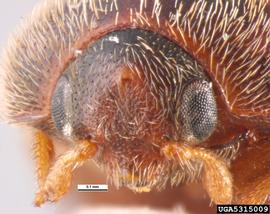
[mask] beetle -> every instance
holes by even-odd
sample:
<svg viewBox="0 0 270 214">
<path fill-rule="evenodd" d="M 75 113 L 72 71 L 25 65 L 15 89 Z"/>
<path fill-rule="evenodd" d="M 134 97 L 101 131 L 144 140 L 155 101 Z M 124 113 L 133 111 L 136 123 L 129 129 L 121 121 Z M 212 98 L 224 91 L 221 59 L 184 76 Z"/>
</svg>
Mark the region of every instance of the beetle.
<svg viewBox="0 0 270 214">
<path fill-rule="evenodd" d="M 220 1 L 150 0 L 123 1 L 119 0 L 46 0 L 36 8 L 17 33 L 13 35 L 2 57 L 1 78 L 1 88 L 4 94 L 1 104 L 3 120 L 15 124 L 22 124 L 32 128 L 35 136 L 34 151 L 37 166 L 38 188 L 35 200 L 37 207 L 48 201 L 56 202 L 68 191 L 72 178 L 73 171 L 89 159 L 94 160 L 97 165 L 106 172 L 110 181 L 118 187 L 125 186 L 136 192 L 148 192 L 154 189 L 163 190 L 169 182 L 173 186 L 190 182 L 201 182 L 213 202 L 218 203 L 264 203 L 269 201 L 269 178 L 270 100 L 269 7 L 268 0 L 257 1 L 247 0 Z M 54 143 L 68 143 L 72 149 L 53 162 Z"/>
</svg>

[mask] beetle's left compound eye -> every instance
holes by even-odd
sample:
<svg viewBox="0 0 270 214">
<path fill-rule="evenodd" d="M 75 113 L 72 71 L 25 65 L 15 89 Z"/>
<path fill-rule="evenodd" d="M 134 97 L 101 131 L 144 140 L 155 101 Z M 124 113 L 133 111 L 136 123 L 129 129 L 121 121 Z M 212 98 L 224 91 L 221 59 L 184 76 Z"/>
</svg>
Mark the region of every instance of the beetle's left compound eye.
<svg viewBox="0 0 270 214">
<path fill-rule="evenodd" d="M 185 88 L 180 109 L 181 120 L 183 121 L 183 133 L 184 137 L 189 138 L 191 137 L 197 140 L 201 141 L 209 137 L 213 132 L 217 123 L 217 111 L 216 102 L 213 93 L 211 84 L 204 80 L 199 81 L 195 81 L 190 84 Z"/>
</svg>

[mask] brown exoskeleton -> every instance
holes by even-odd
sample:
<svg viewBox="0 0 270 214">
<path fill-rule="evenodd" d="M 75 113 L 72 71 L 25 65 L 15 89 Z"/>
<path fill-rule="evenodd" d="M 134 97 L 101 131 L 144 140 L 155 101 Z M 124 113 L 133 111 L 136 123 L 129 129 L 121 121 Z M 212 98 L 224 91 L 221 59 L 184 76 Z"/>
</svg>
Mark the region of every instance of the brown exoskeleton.
<svg viewBox="0 0 270 214">
<path fill-rule="evenodd" d="M 214 203 L 267 203 L 270 192 L 270 54 L 270 23 L 269 0 L 233 0 L 207 1 L 165 0 L 46 0 L 38 6 L 17 34 L 13 36 L 2 58 L 1 86 L 5 96 L 1 104 L 2 113 L 7 112 L 4 119 L 9 122 L 23 124 L 33 128 L 36 138 L 34 143 L 39 189 L 34 203 L 38 206 L 48 201 L 57 201 L 67 192 L 71 182 L 72 172 L 87 160 L 92 159 L 106 172 L 109 178 L 117 187 L 126 186 L 136 192 L 148 192 L 155 188 L 162 191 L 169 182 L 174 186 L 183 183 L 201 181 Z M 53 163 L 52 159 L 55 141 L 71 143 L 72 148 Z"/>
</svg>

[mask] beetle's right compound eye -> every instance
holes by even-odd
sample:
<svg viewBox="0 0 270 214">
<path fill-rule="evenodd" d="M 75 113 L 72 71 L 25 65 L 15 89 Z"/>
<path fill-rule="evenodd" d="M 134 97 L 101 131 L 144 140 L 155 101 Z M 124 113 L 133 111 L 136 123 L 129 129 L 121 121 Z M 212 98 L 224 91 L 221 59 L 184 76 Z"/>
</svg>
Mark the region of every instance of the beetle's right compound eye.
<svg viewBox="0 0 270 214">
<path fill-rule="evenodd" d="M 216 102 L 213 93 L 211 84 L 204 80 L 197 80 L 188 85 L 185 90 L 183 94 L 182 101 L 180 109 L 181 120 L 183 121 L 183 135 L 186 139 L 192 137 L 200 141 L 204 140 L 210 136 L 213 132 L 217 123 L 217 111 Z"/>
<path fill-rule="evenodd" d="M 51 108 L 52 116 L 54 123 L 56 127 L 64 136 L 71 137 L 72 133 L 73 126 L 72 121 L 72 92 L 71 94 L 72 89 L 67 76 L 63 75 L 58 82 L 54 93 L 52 99 Z"/>
</svg>

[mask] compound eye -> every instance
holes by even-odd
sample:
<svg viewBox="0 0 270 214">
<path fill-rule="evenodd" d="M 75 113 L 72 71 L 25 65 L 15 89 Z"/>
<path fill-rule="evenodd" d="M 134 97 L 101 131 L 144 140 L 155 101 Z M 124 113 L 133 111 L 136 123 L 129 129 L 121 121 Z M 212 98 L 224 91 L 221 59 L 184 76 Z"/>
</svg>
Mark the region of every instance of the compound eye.
<svg viewBox="0 0 270 214">
<path fill-rule="evenodd" d="M 213 132 L 217 123 L 217 110 L 215 98 L 213 93 L 212 84 L 204 80 L 197 80 L 185 87 L 181 103 L 180 110 L 181 119 L 183 123 L 183 135 L 185 139 L 195 138 L 197 141 L 202 141 L 209 137 Z"/>
<path fill-rule="evenodd" d="M 63 75 L 58 82 L 54 93 L 52 98 L 51 107 L 52 118 L 56 128 L 59 131 L 65 136 L 67 137 L 71 137 L 73 131 L 72 116 L 72 100 L 71 93 L 72 89 L 67 76 Z"/>
</svg>

